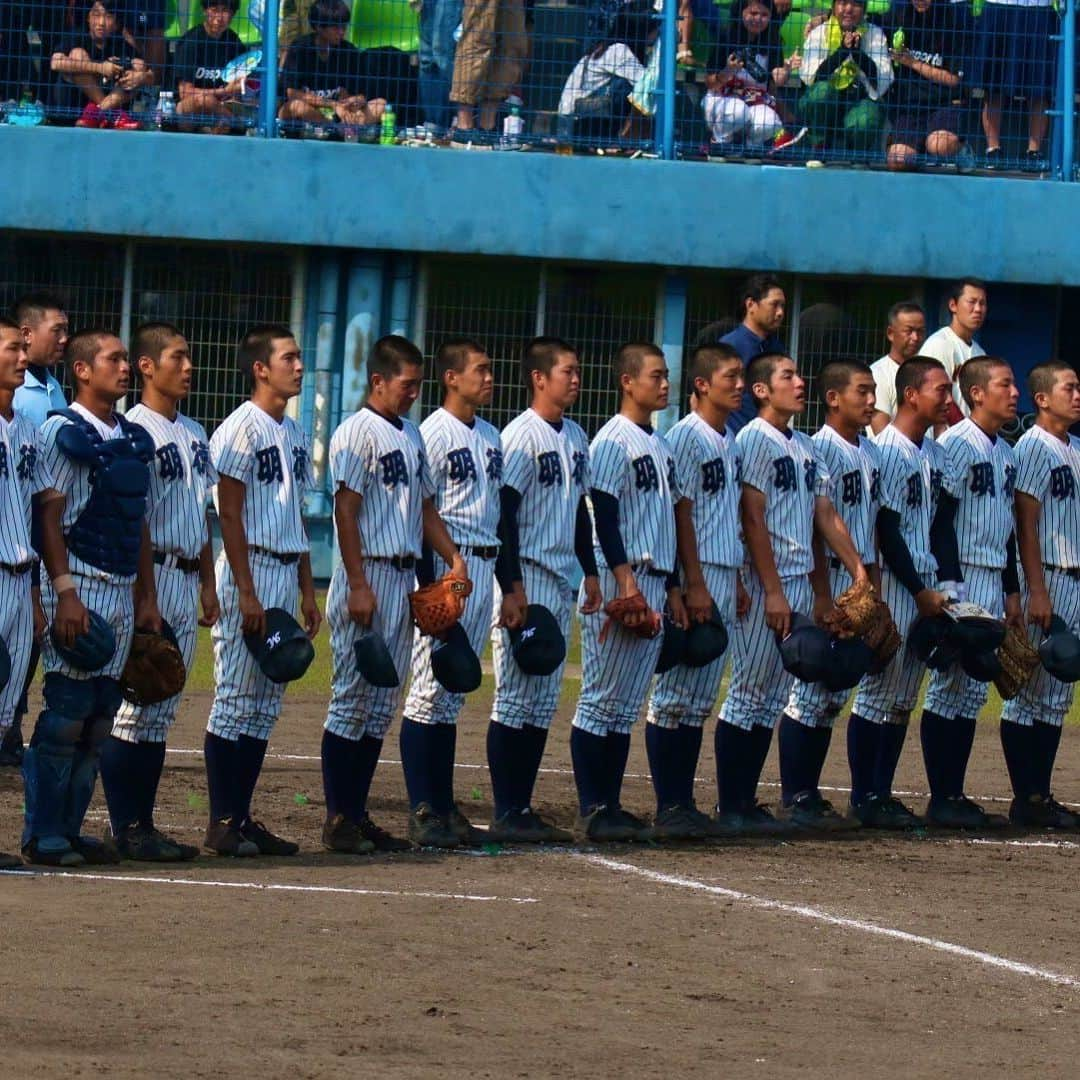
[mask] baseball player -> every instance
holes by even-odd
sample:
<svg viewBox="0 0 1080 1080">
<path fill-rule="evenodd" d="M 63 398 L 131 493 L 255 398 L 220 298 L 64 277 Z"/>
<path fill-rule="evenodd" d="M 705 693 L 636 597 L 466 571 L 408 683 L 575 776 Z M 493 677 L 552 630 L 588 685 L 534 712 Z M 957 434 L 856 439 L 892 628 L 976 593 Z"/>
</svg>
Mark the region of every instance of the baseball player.
<svg viewBox="0 0 1080 1080">
<path fill-rule="evenodd" d="M 917 356 L 905 362 L 897 373 L 897 411 L 895 419 L 874 438 L 880 453 L 880 506 L 877 519 L 879 545 L 884 565 L 881 574 L 881 593 L 904 640 L 917 615 L 933 616 L 942 614 L 950 596 L 938 588 L 938 577 L 958 582 L 960 576 L 953 519 L 957 487 L 943 450 L 927 434 L 936 424 L 943 424 L 951 399 L 951 381 L 939 361 Z M 903 646 L 882 672 L 865 677 L 858 687 L 848 723 L 848 753 L 852 779 L 851 812 L 865 827 L 904 829 L 919 825 L 919 819 L 892 794 L 893 779 L 923 674 L 923 665 L 911 650 Z"/>
<path fill-rule="evenodd" d="M 16 414 L 32 427 L 39 430 L 50 410 L 65 408 L 67 403 L 62 388 L 51 371 L 61 362 L 68 337 L 68 321 L 61 298 L 48 293 L 33 293 L 22 297 L 14 304 L 13 315 L 27 348 L 27 366 L 22 385 L 16 389 L 13 404 Z M 40 646 L 36 637 L 32 644 L 22 695 L 15 707 L 15 714 L 11 726 L 0 740 L 0 765 L 20 766 L 23 754 L 22 719 L 26 712 L 28 691 L 37 669 L 40 657 Z M 35 562 L 32 584 L 32 593 L 40 609 L 39 563 Z"/>
<path fill-rule="evenodd" d="M 1012 448 L 997 434 L 1003 425 L 1015 419 L 1020 394 L 1010 366 L 998 357 L 983 357 L 967 361 L 959 371 L 958 384 L 971 415 L 945 431 L 938 441 L 947 458 L 950 474 L 956 478 L 957 502 L 954 518 L 962 585 L 940 582 L 939 587 L 979 606 L 1018 627 L 1023 627 L 1016 562 L 1013 509 L 1017 466 Z M 949 828 L 977 828 L 1004 823 L 1004 818 L 992 816 L 963 794 L 965 774 L 974 739 L 978 714 L 986 700 L 988 684 L 969 678 L 957 661 L 945 671 L 932 671 L 920 725 L 923 754 L 931 793 L 925 819 L 932 825 Z"/>
<path fill-rule="evenodd" d="M 336 536 L 342 559 L 331 580 L 326 606 L 334 663 L 331 696 L 322 740 L 322 763 L 327 812 L 322 841 L 328 850 L 350 853 L 408 850 L 410 843 L 394 837 L 373 822 L 367 810 L 367 798 L 385 736 L 400 703 L 414 645 L 408 600 L 425 539 L 458 577 L 467 578 L 466 565 L 433 506 L 434 488 L 419 429 L 405 416 L 420 394 L 424 360 L 417 347 L 401 336 L 387 336 L 375 342 L 367 363 L 367 403 L 338 427 L 331 440 L 329 464 L 334 488 Z M 358 669 L 355 648 L 359 636 L 372 630 L 385 640 L 401 683 L 395 688 L 375 687 L 365 680 Z"/>
<path fill-rule="evenodd" d="M 175 326 L 165 323 L 147 323 L 134 330 L 131 350 L 141 382 L 141 399 L 125 416 L 149 432 L 155 447 L 151 465 L 149 526 L 159 611 L 173 631 L 187 670 L 194 660 L 197 625 L 212 626 L 219 614 L 206 512 L 209 491 L 218 478 L 210 461 L 207 434 L 201 425 L 179 412 L 179 406 L 189 395 L 193 368 L 188 342 Z M 154 806 L 165 759 L 167 736 L 180 701 L 179 695 L 141 709 L 124 700 L 115 717 L 111 735 L 102 748 L 101 767 L 102 785 L 110 815 L 113 839 L 122 858 L 169 862 L 195 858 L 199 849 L 166 836 L 154 826 Z"/>
<path fill-rule="evenodd" d="M 96 782 L 101 748 L 121 700 L 118 678 L 126 661 L 134 626 L 160 631 L 150 538 L 145 519 L 153 443 L 146 431 L 113 411 L 129 389 L 129 357 L 118 337 L 104 330 L 88 330 L 71 337 L 64 354 L 76 396 L 71 408 L 50 415 L 40 431 L 45 465 L 53 477 L 53 490 L 41 494 L 42 556 L 47 575 L 42 581 L 42 603 L 52 631 L 43 638 L 44 704 L 23 762 L 26 808 L 22 851 L 29 862 L 65 866 L 117 861 L 112 847 L 79 834 Z M 92 672 L 80 671 L 65 659 L 56 644 L 67 648 L 90 629 L 89 610 L 107 622 L 117 643 L 110 661 Z"/>
<path fill-rule="evenodd" d="M 313 482 L 308 447 L 302 428 L 285 412 L 289 401 L 301 392 L 303 364 L 300 348 L 288 327 L 267 324 L 254 327 L 244 336 L 238 348 L 237 367 L 251 382 L 251 397 L 227 417 L 210 440 L 210 459 L 218 478 L 214 494 L 224 545 L 215 569 L 221 614 L 212 631 L 216 688 L 204 743 L 211 818 L 203 846 L 221 855 L 295 855 L 299 846 L 276 835 L 251 816 L 251 802 L 271 733 L 280 711 L 284 688 L 265 677 L 243 638 L 264 633 L 266 608 L 300 609 L 308 637 L 314 638 L 322 621 L 315 598 L 307 539 L 301 515 L 302 494 Z"/>
<path fill-rule="evenodd" d="M 494 385 L 492 363 L 481 345 L 469 339 L 458 338 L 442 343 L 434 362 L 444 390 L 443 404 L 421 423 L 420 432 L 435 492 L 434 504 L 465 561 L 473 587 L 461 622 L 473 651 L 479 656 L 490 631 L 493 599 L 494 567 L 500 544 L 500 499 L 503 459 L 499 430 L 476 414 L 491 401 Z M 453 799 L 453 777 L 458 717 L 465 696 L 446 690 L 433 676 L 431 661 L 434 638 L 415 632 L 411 682 L 400 733 L 401 754 L 410 804 L 409 837 L 422 846 L 447 847 L 482 843 L 487 835 L 470 824 Z M 503 604 L 503 622 L 508 627 L 519 626 L 524 614 L 524 593 L 514 590 L 510 604 Z M 420 579 L 441 577 L 450 568 L 443 556 L 432 558 L 431 568 L 420 571 Z"/>
<path fill-rule="evenodd" d="M 826 477 L 826 493 L 840 515 L 871 581 L 880 589 L 875 534 L 879 492 L 880 458 L 876 446 L 862 434 L 875 411 L 876 389 L 872 370 L 860 361 L 846 360 L 825 364 L 817 378 L 817 386 L 826 410 L 826 423 L 811 439 L 817 459 Z M 819 792 L 820 777 L 830 744 L 833 724 L 848 698 L 848 691 L 835 691 L 796 679 L 780 722 L 778 735 L 782 785 L 780 816 L 800 826 L 829 829 L 849 828 L 853 822 L 839 814 Z M 816 560 L 813 578 L 816 616 L 832 608 L 834 600 L 852 584 L 852 576 L 837 557 Z"/>
<path fill-rule="evenodd" d="M 676 514 L 691 513 L 696 550 L 679 549 L 685 604 L 691 621 L 709 616 L 714 603 L 726 627 L 733 627 L 748 601 L 738 573 L 745 556 L 739 529 L 740 461 L 736 440 L 727 427 L 728 416 L 742 404 L 745 381 L 741 356 L 731 345 L 721 344 L 698 346 L 690 359 L 691 411 L 668 432 L 679 490 L 684 499 L 676 507 Z M 646 741 L 652 762 L 668 751 L 678 763 L 676 782 L 671 791 L 658 791 L 654 831 L 669 839 L 712 833 L 712 820 L 696 809 L 693 790 L 704 725 L 718 697 L 726 656 L 699 668 L 678 665 L 657 677 L 647 711 Z M 665 771 L 652 768 L 654 779 Z"/>
<path fill-rule="evenodd" d="M 862 558 L 827 493 L 828 478 L 808 437 L 790 427 L 791 418 L 805 410 L 805 385 L 791 357 L 773 352 L 758 357 L 748 366 L 746 379 L 758 407 L 758 416 L 739 432 L 737 440 L 741 463 L 741 522 L 748 558 L 746 577 L 749 606 L 746 617 L 735 624 L 732 636 L 732 679 L 717 725 L 716 740 L 719 795 L 717 829 L 736 834 L 780 832 L 792 828 L 756 801 L 756 790 L 775 726 L 788 701 L 792 678 L 784 668 L 777 642 L 788 635 L 793 611 L 810 616 L 814 606 L 809 576 L 814 564 L 813 545 L 816 532 L 833 550 L 855 582 L 868 579 Z M 781 758 L 782 781 L 789 764 L 815 752 L 813 729 L 797 724 Z"/>
<path fill-rule="evenodd" d="M 1036 366 L 1029 375 L 1028 388 L 1037 411 L 1036 422 L 1015 445 L 1017 467 L 1015 506 L 1018 550 L 1024 573 L 1026 611 L 1033 643 L 1049 629 L 1052 616 L 1059 615 L 1073 633 L 1080 632 L 1080 443 L 1068 430 L 1080 421 L 1080 380 L 1071 364 L 1051 362 Z M 1053 799 L 1051 779 L 1064 719 L 1072 704 L 1074 687 L 1050 676 L 1041 665 L 1019 695 L 1005 704 L 1000 730 L 1003 749 L 1015 797 L 1008 816 L 1017 825 L 1060 828 L 1075 827 L 1080 818 Z"/>
<path fill-rule="evenodd" d="M 602 595 L 624 598 L 641 595 L 653 613 L 661 612 L 666 602 L 672 620 L 685 629 L 688 622 L 676 571 L 676 536 L 674 506 L 680 499 L 674 459 L 666 439 L 651 427 L 652 413 L 666 408 L 669 392 L 668 368 L 662 351 L 650 343 L 629 343 L 618 350 L 612 367 L 621 396 L 619 412 L 601 428 L 590 445 L 591 494 L 594 517 L 594 546 Z M 581 613 L 582 686 L 571 729 L 571 751 L 579 805 L 576 833 L 592 841 L 621 841 L 647 838 L 651 833 L 643 821 L 621 807 L 621 789 L 630 747 L 630 733 L 644 702 L 659 654 L 662 638 L 640 636 L 633 624 L 609 625 L 603 613 Z M 660 788 L 679 787 L 678 764 L 669 760 L 661 763 Z M 580 600 L 588 607 L 589 595 L 583 582 Z"/>
<path fill-rule="evenodd" d="M 24 685 L 33 640 L 46 629 L 39 599 L 31 595 L 31 571 L 37 559 L 30 542 L 31 505 L 33 497 L 53 487 L 43 460 L 37 430 L 25 417 L 13 412 L 12 397 L 22 382 L 27 363 L 25 342 L 18 323 L 0 316 L 0 494 L 0 641 L 11 667 L 8 676 L 0 690 L 0 734 L 7 734 L 13 722 L 18 698 Z M 20 857 L 0 852 L 0 869 L 23 865 Z"/>
<path fill-rule="evenodd" d="M 502 429 L 504 461 L 501 499 L 503 519 L 519 540 L 519 567 L 505 565 L 512 554 L 505 543 L 497 561 L 496 609 L 500 617 L 513 614 L 503 586 L 514 592 L 516 580 L 523 591 L 514 605 L 519 608 L 526 594 L 530 602 L 544 606 L 554 614 L 564 638 L 569 639 L 574 592 L 571 582 L 579 566 L 584 576 L 582 614 L 597 613 L 602 603 L 587 500 L 589 481 L 589 444 L 583 429 L 565 415 L 579 397 L 580 365 L 576 349 L 558 338 L 537 337 L 523 348 L 522 375 L 532 394 L 531 406 Z M 495 805 L 490 836 L 505 842 L 554 842 L 572 839 L 531 808 L 533 790 L 562 685 L 563 665 L 548 676 L 526 675 L 514 661 L 508 629 L 497 625 L 492 633 L 496 691 L 486 743 Z"/>
<path fill-rule="evenodd" d="M 944 425 L 937 425 L 937 435 L 946 425 L 957 423 L 969 412 L 959 387 L 958 378 L 959 369 L 969 360 L 985 355 L 985 351 L 975 337 L 985 321 L 988 309 L 987 292 L 984 282 L 974 278 L 964 278 L 950 286 L 948 297 L 948 309 L 951 315 L 950 322 L 928 337 L 919 351 L 919 355 L 939 360 L 953 382 L 953 400 L 950 404 L 947 419 Z"/>
</svg>

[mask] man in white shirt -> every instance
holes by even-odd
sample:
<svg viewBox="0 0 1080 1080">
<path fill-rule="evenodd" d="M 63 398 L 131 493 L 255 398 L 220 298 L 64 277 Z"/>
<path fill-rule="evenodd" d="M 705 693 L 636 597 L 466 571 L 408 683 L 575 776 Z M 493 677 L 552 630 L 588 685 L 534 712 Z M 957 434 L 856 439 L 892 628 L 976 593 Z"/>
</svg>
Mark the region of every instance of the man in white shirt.
<svg viewBox="0 0 1080 1080">
<path fill-rule="evenodd" d="M 974 278 L 964 278 L 952 285 L 949 292 L 948 307 L 952 317 L 950 323 L 928 337 L 922 347 L 920 355 L 939 360 L 952 380 L 954 404 L 950 407 L 946 427 L 957 423 L 970 413 L 959 391 L 958 370 L 970 359 L 986 355 L 985 349 L 974 339 L 985 320 L 988 309 L 987 292 L 984 282 Z"/>
<path fill-rule="evenodd" d="M 886 333 L 890 345 L 889 352 L 871 365 L 876 391 L 875 411 L 867 435 L 877 435 L 896 415 L 896 374 L 903 363 L 919 354 L 926 337 L 926 320 L 924 310 L 915 301 L 907 300 L 893 304 L 888 313 L 888 325 Z"/>
</svg>

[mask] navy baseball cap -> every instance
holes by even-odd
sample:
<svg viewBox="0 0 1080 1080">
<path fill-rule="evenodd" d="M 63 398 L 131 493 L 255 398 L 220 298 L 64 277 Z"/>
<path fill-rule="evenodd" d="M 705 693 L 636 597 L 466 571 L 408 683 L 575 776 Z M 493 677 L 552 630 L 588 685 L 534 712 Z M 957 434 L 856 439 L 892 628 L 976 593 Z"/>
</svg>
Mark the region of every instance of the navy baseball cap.
<svg viewBox="0 0 1080 1080">
<path fill-rule="evenodd" d="M 547 676 L 553 674 L 566 659 L 566 642 L 555 616 L 547 607 L 537 604 L 528 604 L 523 626 L 508 631 L 513 656 L 523 674 L 534 676 Z"/>
<path fill-rule="evenodd" d="M 481 683 L 482 675 L 480 661 L 470 644 L 464 628 L 458 622 L 450 630 L 443 641 L 434 640 L 432 649 L 431 660 L 432 672 L 439 683 L 447 690 L 453 693 L 466 694 L 476 690 Z"/>
<path fill-rule="evenodd" d="M 793 612 L 791 618 L 789 635 L 778 642 L 784 668 L 803 682 L 814 683 L 822 681 L 827 673 L 832 660 L 830 635 L 802 613 Z"/>
<path fill-rule="evenodd" d="M 1043 666 L 1049 674 L 1063 682 L 1072 683 L 1080 680 L 1080 641 L 1061 617 L 1055 614 L 1051 620 L 1049 632 L 1037 648 Z"/>
<path fill-rule="evenodd" d="M 688 636 L 687 632 L 671 620 L 666 613 L 663 618 L 662 631 L 662 641 L 655 668 L 656 674 L 663 674 L 675 667 L 684 663 Z"/>
<path fill-rule="evenodd" d="M 693 622 L 686 636 L 684 665 L 691 668 L 700 668 L 722 657 L 727 649 L 729 641 L 728 633 L 715 602 L 710 617 L 705 622 Z"/>
<path fill-rule="evenodd" d="M 961 656 L 961 665 L 965 673 L 971 678 L 979 682 L 986 683 L 991 682 L 1001 674 L 1002 670 L 1001 664 L 996 651 L 990 651 L 970 653 L 964 652 Z"/>
<path fill-rule="evenodd" d="M 354 651 L 358 670 L 361 676 L 369 685 L 380 688 L 397 688 L 400 684 L 400 678 L 389 650 L 383 637 L 369 627 L 360 630 L 354 643 Z"/>
<path fill-rule="evenodd" d="M 284 684 L 300 678 L 304 675 L 314 658 L 314 647 L 303 629 L 293 616 L 283 609 L 275 607 L 265 610 L 265 633 L 244 635 L 244 641 L 265 676 L 276 684 Z"/>
<path fill-rule="evenodd" d="M 976 615 L 968 615 L 957 619 L 954 632 L 955 638 L 962 655 L 994 652 L 1004 641 L 1006 626 L 1004 620 Z"/>
<path fill-rule="evenodd" d="M 830 643 L 830 658 L 825 674 L 821 681 L 826 689 L 832 692 L 836 692 L 853 689 L 869 671 L 874 658 L 874 652 L 861 637 L 854 636 L 849 638 L 833 637 Z"/>
<path fill-rule="evenodd" d="M 907 646 L 923 664 L 932 670 L 945 671 L 960 657 L 960 647 L 955 635 L 956 622 L 947 616 L 938 615 L 933 617 L 921 616 L 916 619 L 909 632 Z"/>
<path fill-rule="evenodd" d="M 110 624 L 97 612 L 89 609 L 89 629 L 77 637 L 71 646 L 62 645 L 57 637 L 55 625 L 50 629 L 52 644 L 62 658 L 69 666 L 85 672 L 98 671 L 111 661 L 116 652 L 116 636 Z"/>
</svg>

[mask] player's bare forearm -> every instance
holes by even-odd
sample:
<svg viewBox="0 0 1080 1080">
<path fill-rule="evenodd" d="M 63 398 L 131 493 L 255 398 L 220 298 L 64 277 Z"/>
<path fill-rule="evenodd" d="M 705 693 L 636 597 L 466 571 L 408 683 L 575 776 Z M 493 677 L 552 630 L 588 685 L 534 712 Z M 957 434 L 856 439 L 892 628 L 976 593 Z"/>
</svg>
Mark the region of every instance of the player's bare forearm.
<svg viewBox="0 0 1080 1080">
<path fill-rule="evenodd" d="M 1028 617 L 1030 622 L 1047 630 L 1053 612 L 1047 589 L 1042 559 L 1039 531 L 1039 521 L 1041 506 L 1039 500 L 1023 492 L 1017 492 L 1014 500 L 1016 525 L 1017 553 L 1023 570 L 1028 592 Z"/>
<path fill-rule="evenodd" d="M 685 605 L 690 621 L 706 622 L 711 615 L 712 599 L 707 587 L 702 569 L 693 517 L 693 502 L 686 498 L 681 498 L 675 507 L 676 540 L 679 562 L 682 567 L 685 587 Z"/>
<path fill-rule="evenodd" d="M 741 501 L 741 511 L 744 539 L 751 563 L 760 580 L 766 593 L 782 593 L 782 583 L 777 570 L 765 514 L 765 495 L 752 487 L 744 486 Z"/>
<path fill-rule="evenodd" d="M 62 531 L 62 517 L 65 505 L 65 497 L 57 492 L 51 499 L 36 504 L 36 512 L 39 516 L 41 536 L 41 549 L 40 553 L 48 578 L 55 583 L 59 579 L 69 577 L 70 573 L 67 550 Z"/>
<path fill-rule="evenodd" d="M 334 497 L 334 518 L 342 560 L 350 589 L 366 584 L 366 576 L 363 565 L 363 546 L 358 521 L 362 498 L 359 494 L 340 486 Z"/>
<path fill-rule="evenodd" d="M 309 638 L 314 638 L 317 634 L 322 622 L 322 615 L 317 605 L 311 562 L 309 553 L 303 552 L 298 561 L 298 581 L 301 598 L 300 607 L 304 622 L 305 630 Z"/>
<path fill-rule="evenodd" d="M 424 540 L 450 567 L 450 572 L 456 576 L 468 579 L 468 572 L 465 562 L 431 499 L 425 499 L 423 503 L 423 524 Z"/>
<path fill-rule="evenodd" d="M 871 564 L 866 567 L 868 576 L 879 598 L 881 597 L 881 573 L 879 565 L 875 564 Z"/>
<path fill-rule="evenodd" d="M 827 600 L 831 601 L 831 593 L 828 572 L 827 556 L 819 534 L 815 533 L 812 540 L 812 548 L 814 560 L 810 576 L 810 582 L 816 599 L 823 601 Z"/>
<path fill-rule="evenodd" d="M 137 595 L 143 598 L 148 602 L 152 601 L 156 607 L 157 597 L 156 581 L 154 576 L 153 549 L 152 542 L 147 524 L 145 519 L 142 524 L 142 532 L 135 586 Z"/>
<path fill-rule="evenodd" d="M 239 594 L 246 597 L 256 597 L 255 589 L 250 567 L 248 544 L 243 523 L 243 509 L 245 494 L 244 484 L 234 478 L 223 475 L 219 478 L 218 493 L 219 521 L 225 553 Z"/>
<path fill-rule="evenodd" d="M 624 597 L 640 593 L 633 570 L 629 563 L 623 563 L 618 566 L 610 568 L 616 583 L 618 597 Z"/>
<path fill-rule="evenodd" d="M 866 581 L 867 574 L 861 558 L 842 519 L 831 502 L 827 497 L 821 496 L 816 501 L 814 514 L 816 527 L 827 544 L 841 561 L 855 582 Z"/>
</svg>

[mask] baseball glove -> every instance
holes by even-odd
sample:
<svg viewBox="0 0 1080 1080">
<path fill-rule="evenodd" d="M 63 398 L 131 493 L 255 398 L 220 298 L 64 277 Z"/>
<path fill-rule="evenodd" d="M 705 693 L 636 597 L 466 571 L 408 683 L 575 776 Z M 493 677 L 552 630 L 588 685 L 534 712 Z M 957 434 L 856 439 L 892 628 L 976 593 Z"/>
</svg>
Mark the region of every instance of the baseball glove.
<svg viewBox="0 0 1080 1080">
<path fill-rule="evenodd" d="M 871 671 L 882 671 L 892 660 L 902 645 L 902 638 L 886 603 L 878 599 L 874 599 L 875 615 L 870 625 L 863 635 L 864 641 L 873 650 L 874 656 Z"/>
<path fill-rule="evenodd" d="M 414 623 L 422 634 L 439 637 L 447 633 L 460 619 L 464 611 L 466 599 L 472 590 L 472 582 L 446 573 L 440 580 L 418 589 L 408 596 Z"/>
<path fill-rule="evenodd" d="M 997 656 L 1001 667 L 1001 674 L 994 679 L 995 686 L 1003 699 L 1008 700 L 1015 697 L 1027 683 L 1040 663 L 1038 653 L 1030 644 L 1025 634 L 1010 625 L 1003 641 L 997 652 Z"/>
<path fill-rule="evenodd" d="M 183 689 L 187 673 L 182 656 L 176 644 L 162 634 L 136 629 L 134 633 L 131 648 L 120 679 L 122 694 L 127 701 L 138 707 L 156 704 L 176 695 Z"/>
<path fill-rule="evenodd" d="M 869 582 L 853 584 L 836 599 L 834 608 L 821 620 L 824 628 L 839 637 L 846 638 L 857 636 L 867 639 L 870 633 L 877 633 L 881 618 L 880 608 L 884 608 L 884 614 L 888 616 L 888 608 L 878 600 L 873 587 Z"/>
<path fill-rule="evenodd" d="M 662 627 L 662 617 L 652 610 L 645 599 L 639 592 L 628 597 L 618 597 L 607 603 L 604 609 L 608 619 L 601 632 L 599 640 L 604 641 L 612 624 L 618 624 L 637 636 L 648 639 L 654 638 L 659 634 Z M 634 620 L 634 625 L 627 625 L 630 620 Z"/>
</svg>

